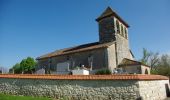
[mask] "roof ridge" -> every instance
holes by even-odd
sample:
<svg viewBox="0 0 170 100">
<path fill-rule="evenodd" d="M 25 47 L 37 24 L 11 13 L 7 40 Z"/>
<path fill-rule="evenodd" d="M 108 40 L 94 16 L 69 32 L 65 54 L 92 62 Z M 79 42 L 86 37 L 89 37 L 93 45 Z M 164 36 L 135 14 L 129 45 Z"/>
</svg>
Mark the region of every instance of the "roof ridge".
<svg viewBox="0 0 170 100">
<path fill-rule="evenodd" d="M 62 49 L 53 51 L 53 52 L 46 54 L 36 58 L 37 60 L 47 58 L 53 57 L 54 56 L 67 54 L 79 52 L 87 50 L 89 50 L 101 48 L 107 47 L 113 44 L 114 43 L 116 42 L 99 43 L 101 42 L 91 42 L 93 43 L 88 43 L 80 45 L 75 46 Z"/>
<path fill-rule="evenodd" d="M 130 65 L 128 64 L 124 64 L 124 62 L 123 61 L 126 60 L 133 62 L 135 62 L 137 64 L 143 65 L 149 67 L 150 67 L 150 66 L 142 63 L 142 62 L 134 60 L 128 58 L 124 58 L 122 61 L 119 65 L 119 66 Z"/>
</svg>

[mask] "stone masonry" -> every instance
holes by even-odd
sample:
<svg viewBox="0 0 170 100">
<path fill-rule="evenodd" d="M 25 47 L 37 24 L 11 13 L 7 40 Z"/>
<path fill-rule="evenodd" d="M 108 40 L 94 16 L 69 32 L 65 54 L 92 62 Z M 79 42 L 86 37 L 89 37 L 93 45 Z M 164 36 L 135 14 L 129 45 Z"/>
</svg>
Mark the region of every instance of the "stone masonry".
<svg viewBox="0 0 170 100">
<path fill-rule="evenodd" d="M 1 93 L 17 95 L 36 96 L 48 97 L 55 98 L 60 98 L 65 97 L 69 99 L 70 100 L 128 100 L 133 99 L 133 100 L 139 97 L 139 86 L 137 81 L 112 81 L 106 80 L 108 81 L 102 80 L 103 81 L 92 80 L 86 81 L 88 80 L 43 80 L 25 79 L 0 79 L 1 80 L 0 85 L 0 91 Z"/>
<path fill-rule="evenodd" d="M 166 98 L 166 89 L 165 87 L 166 83 L 169 87 L 169 82 L 166 77 L 160 78 L 163 76 L 145 75 L 119 75 L 91 76 L 87 76 L 61 75 L 57 76 L 53 75 L 46 76 L 36 75 L 0 75 L 0 93 L 16 95 L 35 96 L 43 97 L 58 98 L 67 98 L 67 100 L 141 100 L 142 97 L 145 100 L 162 100 Z"/>
</svg>

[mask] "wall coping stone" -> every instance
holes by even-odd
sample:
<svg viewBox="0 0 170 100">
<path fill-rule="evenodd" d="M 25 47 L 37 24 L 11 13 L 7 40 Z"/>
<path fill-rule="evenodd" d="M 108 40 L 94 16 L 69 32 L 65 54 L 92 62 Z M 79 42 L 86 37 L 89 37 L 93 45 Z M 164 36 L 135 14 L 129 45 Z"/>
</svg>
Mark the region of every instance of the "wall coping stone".
<svg viewBox="0 0 170 100">
<path fill-rule="evenodd" d="M 128 74 L 122 74 L 106 75 L 59 75 L 43 74 L 0 74 L 0 78 L 6 78 L 21 79 L 38 79 L 53 80 L 169 80 L 169 78 L 165 76 L 157 75 L 150 75 L 134 74 L 136 75 Z"/>
</svg>

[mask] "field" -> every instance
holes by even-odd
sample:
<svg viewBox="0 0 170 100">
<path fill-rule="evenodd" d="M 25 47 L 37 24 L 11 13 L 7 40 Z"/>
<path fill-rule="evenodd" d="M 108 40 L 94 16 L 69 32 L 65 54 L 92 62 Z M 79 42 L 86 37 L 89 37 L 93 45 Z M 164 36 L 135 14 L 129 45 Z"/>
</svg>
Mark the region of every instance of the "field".
<svg viewBox="0 0 170 100">
<path fill-rule="evenodd" d="M 42 98 L 37 97 L 23 96 L 16 96 L 8 95 L 0 94 L 0 100 L 53 100 L 48 98 L 44 98 L 40 97 Z"/>
</svg>

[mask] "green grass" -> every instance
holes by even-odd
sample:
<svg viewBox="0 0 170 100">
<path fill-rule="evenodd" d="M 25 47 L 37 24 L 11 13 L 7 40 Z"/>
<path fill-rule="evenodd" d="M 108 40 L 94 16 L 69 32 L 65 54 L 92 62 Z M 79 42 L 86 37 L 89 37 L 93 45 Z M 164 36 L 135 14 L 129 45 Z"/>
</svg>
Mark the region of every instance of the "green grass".
<svg viewBox="0 0 170 100">
<path fill-rule="evenodd" d="M 0 94 L 0 100 L 52 100 L 52 99 L 40 97 L 36 97 L 24 96 L 18 96 L 8 95 Z"/>
</svg>

